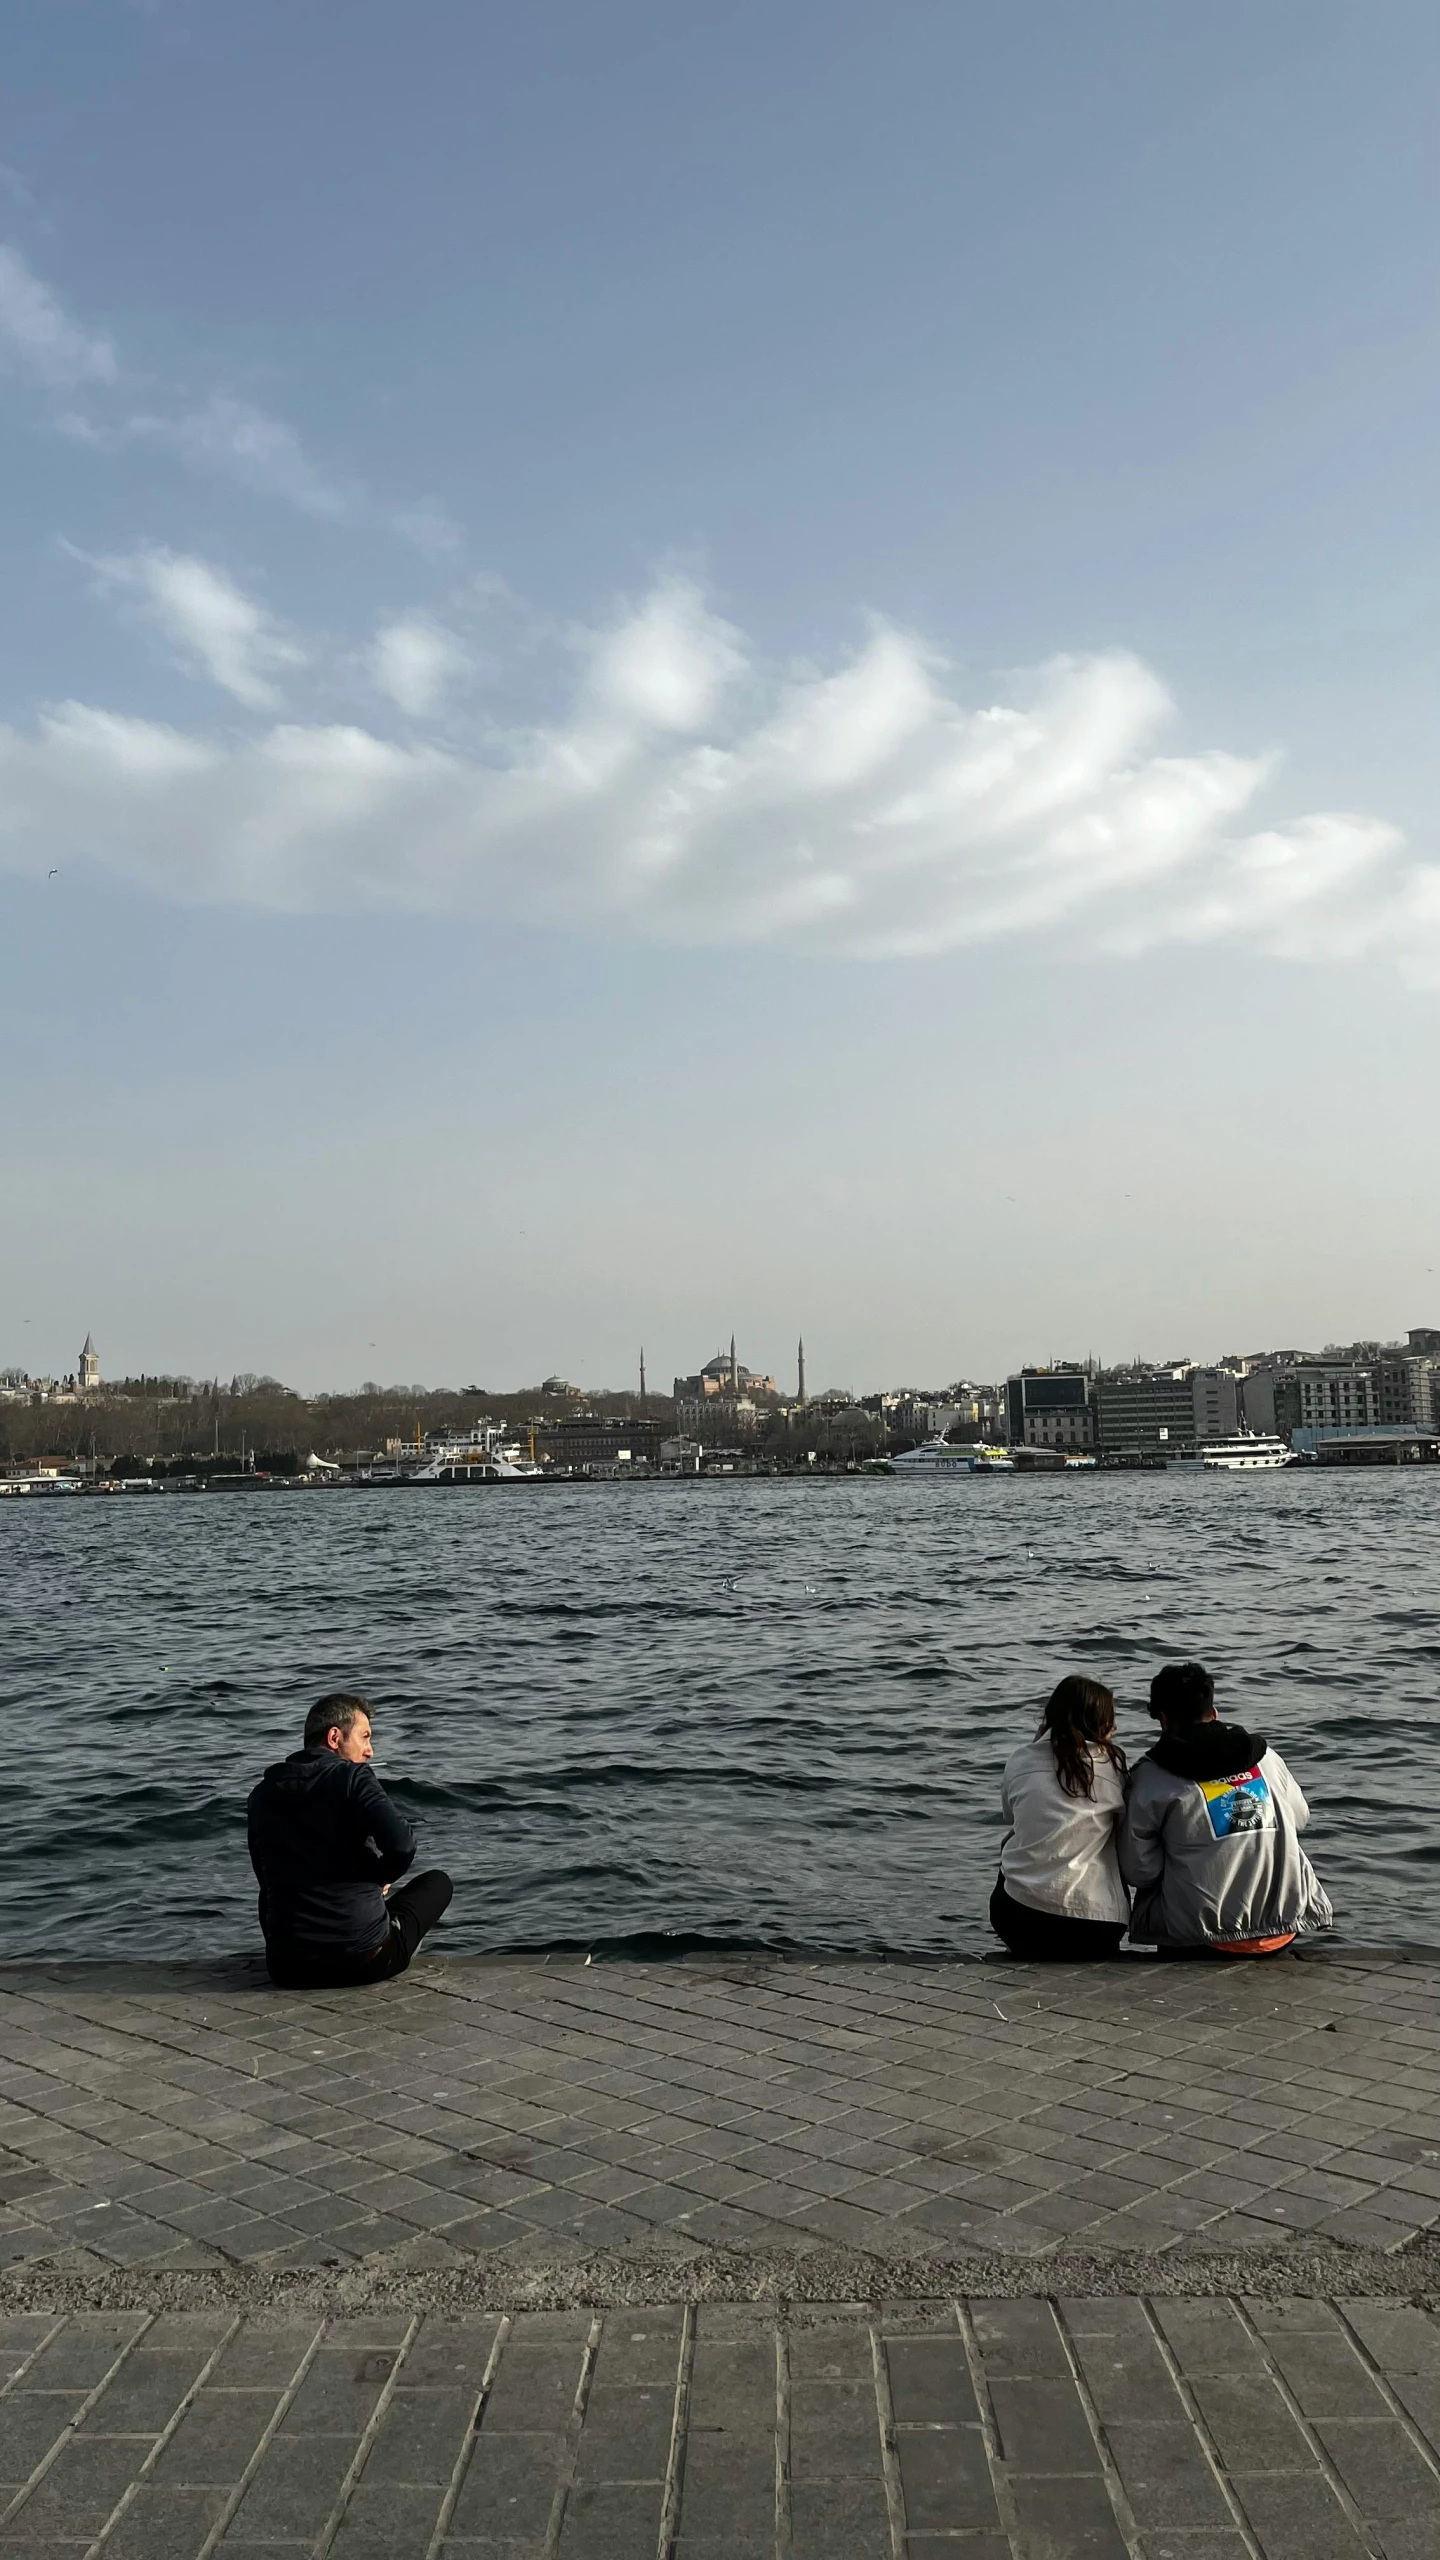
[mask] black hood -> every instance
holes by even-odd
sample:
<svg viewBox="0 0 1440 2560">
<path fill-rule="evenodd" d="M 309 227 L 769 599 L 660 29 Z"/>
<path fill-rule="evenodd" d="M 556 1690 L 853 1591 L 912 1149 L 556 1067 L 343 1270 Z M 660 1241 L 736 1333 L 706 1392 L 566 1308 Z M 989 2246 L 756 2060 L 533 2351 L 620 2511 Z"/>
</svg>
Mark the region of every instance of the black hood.
<svg viewBox="0 0 1440 2560">
<path fill-rule="evenodd" d="M 284 1760 L 270 1765 L 264 1772 L 264 1783 L 281 1787 L 288 1793 L 306 1789 L 331 1777 L 337 1769 L 351 1766 L 325 1747 L 315 1750 L 302 1750 L 288 1755 Z"/>
<path fill-rule="evenodd" d="M 1253 1735 L 1241 1725 L 1209 1720 L 1180 1733 L 1163 1734 L 1146 1755 L 1171 1774 L 1196 1782 L 1229 1776 L 1256 1765 L 1268 1746 L 1264 1737 Z"/>
</svg>

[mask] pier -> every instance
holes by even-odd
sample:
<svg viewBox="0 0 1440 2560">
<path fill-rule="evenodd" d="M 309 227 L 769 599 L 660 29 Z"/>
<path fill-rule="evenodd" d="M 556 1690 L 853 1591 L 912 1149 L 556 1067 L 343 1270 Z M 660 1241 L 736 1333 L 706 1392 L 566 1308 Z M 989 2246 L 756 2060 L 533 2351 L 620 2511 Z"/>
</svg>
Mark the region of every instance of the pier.
<svg viewBox="0 0 1440 2560">
<path fill-rule="evenodd" d="M 217 2552 L 338 2554 L 338 2560 L 698 2559 L 913 2560 L 962 2548 L 974 2560 L 1427 2560 L 1440 2546 L 1440 1958 L 1335 1950 L 1259 1967 L 910 1965 L 738 1957 L 667 1963 L 436 1958 L 370 1993 L 275 1994 L 254 1963 L 5 1967 L 0 1982 L 0 2552 L 197 2560 Z"/>
</svg>

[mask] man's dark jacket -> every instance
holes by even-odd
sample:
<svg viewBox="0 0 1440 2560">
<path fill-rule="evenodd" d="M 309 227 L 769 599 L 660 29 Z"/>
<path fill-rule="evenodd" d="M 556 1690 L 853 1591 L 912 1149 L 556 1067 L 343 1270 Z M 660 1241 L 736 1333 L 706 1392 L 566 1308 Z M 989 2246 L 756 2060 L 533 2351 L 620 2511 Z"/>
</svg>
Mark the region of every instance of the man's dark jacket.
<svg viewBox="0 0 1440 2560">
<path fill-rule="evenodd" d="M 352 1763 L 323 1747 L 296 1753 L 268 1768 L 248 1800 L 247 1819 L 249 1853 L 260 1887 L 260 1923 L 269 1951 L 361 1957 L 386 1943 L 389 1925 L 382 1885 L 402 1875 L 413 1861 L 416 1844 L 410 1827 L 389 1800 L 368 1763 Z"/>
</svg>

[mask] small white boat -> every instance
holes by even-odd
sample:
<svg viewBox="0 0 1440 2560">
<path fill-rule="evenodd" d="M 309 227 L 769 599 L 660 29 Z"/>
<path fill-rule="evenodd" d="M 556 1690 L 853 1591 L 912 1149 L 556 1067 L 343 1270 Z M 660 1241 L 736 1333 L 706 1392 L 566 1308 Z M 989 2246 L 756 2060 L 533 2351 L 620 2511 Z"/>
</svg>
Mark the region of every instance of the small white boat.
<svg viewBox="0 0 1440 2560">
<path fill-rule="evenodd" d="M 1233 1437 L 1203 1444 L 1199 1454 L 1205 1468 L 1227 1471 L 1271 1470 L 1293 1463 L 1293 1454 L 1287 1443 L 1277 1435 L 1241 1431 Z"/>
</svg>

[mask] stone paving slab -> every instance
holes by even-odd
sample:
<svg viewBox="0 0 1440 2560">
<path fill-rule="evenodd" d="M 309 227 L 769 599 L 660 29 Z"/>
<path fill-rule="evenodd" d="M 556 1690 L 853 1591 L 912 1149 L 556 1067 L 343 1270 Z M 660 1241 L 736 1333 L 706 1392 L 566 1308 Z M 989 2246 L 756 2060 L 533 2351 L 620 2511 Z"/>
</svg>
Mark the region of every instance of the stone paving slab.
<svg viewBox="0 0 1440 2560">
<path fill-rule="evenodd" d="M 1365 2301 L 1035 2297 L 811 2310 L 713 2306 L 454 2316 L 384 2313 L 286 2321 L 219 2314 L 39 2314 L 0 2321 L 0 2555 L 155 2560 L 290 2553 L 358 2560 L 851 2560 L 1432 2560 L 1440 2550 L 1440 2321 L 1417 2308 Z"/>
<path fill-rule="evenodd" d="M 1054 2289 L 1077 2258 L 1169 2264 L 1280 2253 L 1383 2270 L 1433 2269 L 1440 2232 L 1440 1960 L 1336 1953 L 1257 1966 L 1168 1966 L 1137 1959 L 1098 1968 L 744 1960 L 653 1964 L 431 1959 L 382 1987 L 330 1994 L 276 1993 L 255 1964 L 0 1968 L 0 2264 L 13 2288 L 68 2276 L 276 2278 L 358 2269 L 373 2278 L 448 2273 L 499 2303 L 558 2270 L 662 2261 L 661 2297 L 697 2290 L 675 2271 L 699 2262 L 846 2268 L 842 2290 L 928 2293 L 983 2290 L 981 2266 L 1018 2268 Z"/>
</svg>

